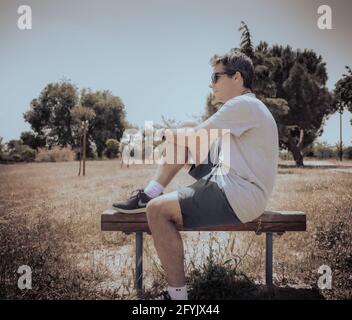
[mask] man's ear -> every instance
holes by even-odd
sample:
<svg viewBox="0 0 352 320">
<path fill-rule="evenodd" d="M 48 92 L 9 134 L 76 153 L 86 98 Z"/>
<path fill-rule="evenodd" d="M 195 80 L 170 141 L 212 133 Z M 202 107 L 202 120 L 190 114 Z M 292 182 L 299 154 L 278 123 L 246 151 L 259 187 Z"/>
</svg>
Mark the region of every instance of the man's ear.
<svg viewBox="0 0 352 320">
<path fill-rule="evenodd" d="M 238 71 L 236 71 L 236 72 L 233 76 L 232 78 L 234 82 L 237 82 L 241 80 L 242 78 L 242 82 L 243 81 L 241 73 Z"/>
</svg>

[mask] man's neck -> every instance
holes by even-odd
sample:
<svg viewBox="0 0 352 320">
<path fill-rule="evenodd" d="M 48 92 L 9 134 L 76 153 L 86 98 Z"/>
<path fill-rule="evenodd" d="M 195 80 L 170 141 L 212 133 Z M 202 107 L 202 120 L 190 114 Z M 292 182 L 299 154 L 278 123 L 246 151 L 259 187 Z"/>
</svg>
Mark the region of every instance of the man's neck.
<svg viewBox="0 0 352 320">
<path fill-rule="evenodd" d="M 241 94 L 241 95 L 249 93 L 253 93 L 252 92 L 250 89 L 246 88 L 244 88 Z"/>
<path fill-rule="evenodd" d="M 246 88 L 242 88 L 241 90 L 232 97 L 229 99 L 229 100 L 234 98 L 248 93 L 252 93 L 252 91 L 250 89 Z"/>
</svg>

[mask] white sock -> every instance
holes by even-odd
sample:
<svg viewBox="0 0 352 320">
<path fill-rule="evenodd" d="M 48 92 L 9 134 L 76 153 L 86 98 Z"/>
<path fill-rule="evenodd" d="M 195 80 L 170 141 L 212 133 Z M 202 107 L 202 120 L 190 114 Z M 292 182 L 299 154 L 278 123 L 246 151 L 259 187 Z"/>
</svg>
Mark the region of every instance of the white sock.
<svg viewBox="0 0 352 320">
<path fill-rule="evenodd" d="M 172 300 L 188 300 L 187 286 L 179 287 L 169 287 L 168 285 L 167 290 Z"/>
<path fill-rule="evenodd" d="M 144 190 L 144 191 L 149 197 L 154 198 L 158 196 L 164 191 L 164 187 L 161 184 L 154 180 L 151 180 Z"/>
</svg>

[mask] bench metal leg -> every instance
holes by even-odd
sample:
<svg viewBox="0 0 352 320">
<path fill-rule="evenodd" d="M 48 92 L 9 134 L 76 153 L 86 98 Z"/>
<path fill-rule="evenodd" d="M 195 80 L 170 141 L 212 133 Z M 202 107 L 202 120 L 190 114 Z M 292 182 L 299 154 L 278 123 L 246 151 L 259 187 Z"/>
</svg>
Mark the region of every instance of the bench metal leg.
<svg viewBox="0 0 352 320">
<path fill-rule="evenodd" d="M 135 289 L 136 287 L 138 293 L 142 293 L 143 279 L 143 232 L 139 231 L 135 233 L 136 235 L 136 261 L 135 259 L 136 264 L 135 267 L 136 271 L 135 276 Z"/>
<path fill-rule="evenodd" d="M 268 286 L 272 286 L 273 280 L 272 281 L 273 273 L 273 233 L 271 232 L 267 232 L 266 235 L 266 269 L 265 273 L 266 279 L 266 285 Z"/>
</svg>

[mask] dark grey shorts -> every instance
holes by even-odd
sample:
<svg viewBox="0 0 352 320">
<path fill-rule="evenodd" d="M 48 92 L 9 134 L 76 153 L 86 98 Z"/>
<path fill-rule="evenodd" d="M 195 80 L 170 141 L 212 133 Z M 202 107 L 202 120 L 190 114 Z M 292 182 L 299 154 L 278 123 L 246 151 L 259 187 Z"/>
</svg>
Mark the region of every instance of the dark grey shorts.
<svg viewBox="0 0 352 320">
<path fill-rule="evenodd" d="M 189 171 L 189 174 L 197 180 L 196 182 L 191 185 L 184 187 L 178 188 L 178 197 L 181 209 L 183 220 L 183 226 L 186 228 L 190 228 L 211 226 L 235 224 L 241 223 L 241 222 L 231 207 L 223 190 L 219 188 L 216 182 L 210 180 L 210 173 L 213 167 L 213 164 L 209 162 L 208 164 L 201 164 L 197 166 L 193 165 Z"/>
</svg>

